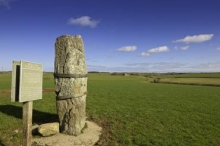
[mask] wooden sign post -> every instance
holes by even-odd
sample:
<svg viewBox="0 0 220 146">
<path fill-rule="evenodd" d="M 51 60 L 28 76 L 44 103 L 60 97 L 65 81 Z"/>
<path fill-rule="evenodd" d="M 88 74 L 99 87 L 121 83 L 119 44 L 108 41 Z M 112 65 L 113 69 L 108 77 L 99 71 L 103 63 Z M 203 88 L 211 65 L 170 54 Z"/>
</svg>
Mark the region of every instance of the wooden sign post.
<svg viewBox="0 0 220 146">
<path fill-rule="evenodd" d="M 28 102 L 24 102 L 23 105 L 23 145 L 26 146 L 31 146 L 32 133 L 31 128 L 32 130 L 32 117 L 33 105 L 33 101 L 26 101 Z"/>
<path fill-rule="evenodd" d="M 32 120 L 33 104 L 33 100 L 37 100 L 42 99 L 42 85 L 43 71 L 43 67 L 41 64 L 28 62 L 27 61 L 23 61 L 17 62 L 19 61 L 13 61 L 12 79 L 11 90 L 12 90 L 11 95 L 11 101 L 14 102 L 22 102 L 23 104 L 23 146 L 31 146 L 31 139 L 32 135 L 31 131 L 32 127 Z"/>
</svg>

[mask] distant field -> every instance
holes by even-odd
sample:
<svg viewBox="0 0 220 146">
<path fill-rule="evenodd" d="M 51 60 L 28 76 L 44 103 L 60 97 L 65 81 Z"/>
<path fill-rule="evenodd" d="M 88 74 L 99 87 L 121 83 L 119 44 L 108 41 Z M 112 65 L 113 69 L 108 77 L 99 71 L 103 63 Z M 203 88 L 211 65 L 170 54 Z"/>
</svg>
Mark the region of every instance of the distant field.
<svg viewBox="0 0 220 146">
<path fill-rule="evenodd" d="M 184 73 L 180 74 L 164 74 L 161 76 L 172 78 L 220 78 L 220 73 Z"/>
<path fill-rule="evenodd" d="M 160 80 L 160 83 L 171 83 L 182 84 L 197 85 L 215 86 L 220 86 L 220 79 L 218 78 L 164 78 Z"/>
<path fill-rule="evenodd" d="M 153 76 L 147 76 L 147 80 L 151 82 L 162 83 L 180 84 L 197 85 L 214 86 L 220 86 L 220 73 L 188 73 L 184 74 L 157 74 Z"/>
<path fill-rule="evenodd" d="M 162 145 L 166 146 L 171 145 L 203 145 L 208 146 L 219 145 L 220 141 L 220 87 L 170 84 L 155 84 L 148 82 L 147 77 L 141 76 L 115 76 L 107 74 L 97 74 L 89 74 L 87 104 L 87 115 L 88 119 L 94 121 L 103 127 L 103 133 L 98 144 L 103 145 L 137 146 L 144 145 Z M 0 75 L 0 145 L 17 145 L 21 144 L 22 137 L 21 130 L 22 123 L 21 114 L 21 103 L 10 103 L 10 74 Z M 34 106 L 33 123 L 43 123 L 57 120 L 55 105 L 54 83 L 52 74 L 44 74 L 44 88 L 43 99 L 34 102 Z M 199 79 L 207 77 L 207 74 L 194 76 L 187 75 L 178 77 L 170 75 L 169 79 L 176 79 L 189 78 L 193 80 L 199 76 Z M 211 78 L 218 79 L 218 74 L 211 76 Z M 169 77 L 160 77 L 164 79 Z"/>
</svg>

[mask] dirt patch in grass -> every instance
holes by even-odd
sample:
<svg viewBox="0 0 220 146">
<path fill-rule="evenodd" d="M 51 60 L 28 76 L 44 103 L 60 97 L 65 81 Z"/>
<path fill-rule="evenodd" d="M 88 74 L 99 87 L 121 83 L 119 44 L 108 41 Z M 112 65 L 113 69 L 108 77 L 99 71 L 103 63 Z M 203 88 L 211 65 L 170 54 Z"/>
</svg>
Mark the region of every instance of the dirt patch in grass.
<svg viewBox="0 0 220 146">
<path fill-rule="evenodd" d="M 11 94 L 11 90 L 0 90 L 0 94 L 5 95 L 10 95 Z"/>
<path fill-rule="evenodd" d="M 43 93 L 51 93 L 56 91 L 53 89 L 43 89 Z"/>
<path fill-rule="evenodd" d="M 99 139 L 95 144 L 97 146 L 101 146 L 109 144 L 110 142 L 117 143 L 117 140 L 112 137 L 111 132 L 110 125 L 107 119 L 97 119 L 90 116 L 91 117 L 86 118 L 90 121 L 93 121 L 99 125 L 101 128 L 102 126 L 102 132 Z"/>
</svg>

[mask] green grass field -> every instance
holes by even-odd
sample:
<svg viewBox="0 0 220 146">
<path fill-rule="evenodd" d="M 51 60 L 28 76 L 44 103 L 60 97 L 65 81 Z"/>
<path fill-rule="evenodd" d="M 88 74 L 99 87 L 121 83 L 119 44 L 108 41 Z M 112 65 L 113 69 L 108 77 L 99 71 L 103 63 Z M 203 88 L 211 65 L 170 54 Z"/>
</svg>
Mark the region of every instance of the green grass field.
<svg viewBox="0 0 220 146">
<path fill-rule="evenodd" d="M 219 145 L 220 141 L 220 87 L 170 84 L 157 84 L 149 83 L 144 76 L 112 76 L 108 74 L 90 74 L 88 82 L 87 111 L 87 115 L 88 119 L 94 121 L 104 128 L 98 145 L 138 146 L 159 145 L 181 145 L 185 146 L 194 145 L 202 145 L 206 146 Z M 17 145 L 21 144 L 22 138 L 21 128 L 22 124 L 22 116 L 21 114 L 22 108 L 22 103 L 10 103 L 10 86 L 11 78 L 10 74 L 0 74 L 0 145 Z M 57 120 L 55 104 L 55 94 L 53 93 L 54 83 L 52 74 L 44 74 L 44 91 L 42 100 L 34 101 L 34 106 L 33 123 L 42 123 L 55 121 Z"/>
</svg>

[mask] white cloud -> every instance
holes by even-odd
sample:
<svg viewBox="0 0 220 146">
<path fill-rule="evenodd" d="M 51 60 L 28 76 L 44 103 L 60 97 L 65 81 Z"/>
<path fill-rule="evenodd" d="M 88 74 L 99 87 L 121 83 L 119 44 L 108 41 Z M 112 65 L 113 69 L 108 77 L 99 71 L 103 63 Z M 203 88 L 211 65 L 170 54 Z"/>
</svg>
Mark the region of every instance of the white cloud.
<svg viewBox="0 0 220 146">
<path fill-rule="evenodd" d="M 220 52 L 220 46 L 215 50 L 219 50 Z"/>
<path fill-rule="evenodd" d="M 0 6 L 7 7 L 5 8 L 10 9 L 11 8 L 10 5 L 11 2 L 15 0 L 0 0 Z"/>
<path fill-rule="evenodd" d="M 142 56 L 149 56 L 151 54 L 147 52 L 143 52 L 139 55 Z"/>
<path fill-rule="evenodd" d="M 219 72 L 220 70 L 220 61 L 216 62 L 212 62 L 196 64 L 192 64 L 176 62 L 144 62 L 130 63 L 124 64 L 121 66 L 117 66 L 117 65 L 113 67 L 98 65 L 87 65 L 89 71 L 98 71 L 117 72 L 156 72 L 160 73 L 175 72 Z"/>
<path fill-rule="evenodd" d="M 220 62 L 210 62 L 208 63 L 203 63 L 193 66 L 192 67 L 192 68 L 197 69 L 205 69 L 203 70 L 216 69 L 214 70 L 219 71 L 220 69 Z"/>
<path fill-rule="evenodd" d="M 169 68 L 173 67 L 171 68 L 177 68 L 185 66 L 185 65 L 181 63 L 177 63 L 163 62 L 159 62 L 151 63 L 148 62 L 144 63 L 133 63 L 123 64 L 130 67 L 144 67 L 153 68 L 157 67 L 159 68 L 164 67 Z"/>
<path fill-rule="evenodd" d="M 180 42 L 188 44 L 189 43 L 200 43 L 206 41 L 211 40 L 214 35 L 215 34 L 199 34 L 201 35 L 186 36 L 185 38 L 174 41 L 172 42 Z"/>
<path fill-rule="evenodd" d="M 139 55 L 142 56 L 149 56 L 151 54 L 155 53 L 168 52 L 169 50 L 170 49 L 166 46 L 160 46 L 162 47 L 153 48 L 147 51 L 148 52 L 143 52 Z"/>
<path fill-rule="evenodd" d="M 118 50 L 116 51 L 127 52 L 132 52 L 136 50 L 137 48 L 137 46 L 125 46 L 123 47 L 115 50 Z"/>
<path fill-rule="evenodd" d="M 169 48 L 166 46 L 160 46 L 162 47 L 154 48 L 147 51 L 150 53 L 156 53 L 165 52 L 169 51 Z"/>
<path fill-rule="evenodd" d="M 137 67 L 135 66 L 144 67 L 149 66 L 153 63 L 147 63 L 144 62 L 140 63 L 128 63 L 124 64 L 124 65 L 132 67 L 132 66 Z"/>
<path fill-rule="evenodd" d="M 92 28 L 96 27 L 100 21 L 92 19 L 90 18 L 92 17 L 87 16 L 83 16 L 79 18 L 74 19 L 76 18 L 71 18 L 68 20 L 68 24 L 75 25 L 79 25 L 85 27 L 83 26 L 88 26 Z"/>
<path fill-rule="evenodd" d="M 182 50 L 188 50 L 189 48 L 189 46 L 185 46 L 180 48 Z"/>
</svg>

